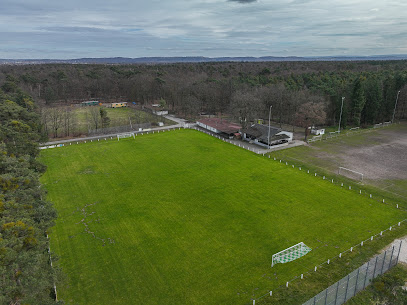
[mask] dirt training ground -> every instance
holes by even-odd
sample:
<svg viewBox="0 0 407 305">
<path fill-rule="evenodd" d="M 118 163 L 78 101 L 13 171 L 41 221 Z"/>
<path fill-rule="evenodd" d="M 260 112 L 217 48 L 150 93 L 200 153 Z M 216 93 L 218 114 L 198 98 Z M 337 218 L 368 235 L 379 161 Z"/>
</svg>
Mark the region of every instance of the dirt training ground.
<svg viewBox="0 0 407 305">
<path fill-rule="evenodd" d="M 316 142 L 308 147 L 301 147 L 279 152 L 275 154 L 284 159 L 290 159 L 298 161 L 329 171 L 333 173 L 337 173 L 340 166 L 351 169 L 364 174 L 364 183 L 372 185 L 407 199 L 407 123 L 403 122 L 392 126 L 342 137 L 320 142 Z"/>
</svg>

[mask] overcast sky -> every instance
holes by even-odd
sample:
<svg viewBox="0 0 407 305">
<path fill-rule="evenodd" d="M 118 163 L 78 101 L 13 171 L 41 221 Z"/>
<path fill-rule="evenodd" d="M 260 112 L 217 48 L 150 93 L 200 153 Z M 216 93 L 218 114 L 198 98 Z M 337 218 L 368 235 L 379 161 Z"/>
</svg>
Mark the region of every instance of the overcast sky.
<svg viewBox="0 0 407 305">
<path fill-rule="evenodd" d="M 67 1 L 49 0 L 0 0 L 0 58 L 43 58 L 62 59 L 87 57 L 204 56 L 212 57 L 235 56 L 310 56 L 407 54 L 407 0 L 401 0 L 160 0 L 108 0 L 71 0 Z"/>
</svg>

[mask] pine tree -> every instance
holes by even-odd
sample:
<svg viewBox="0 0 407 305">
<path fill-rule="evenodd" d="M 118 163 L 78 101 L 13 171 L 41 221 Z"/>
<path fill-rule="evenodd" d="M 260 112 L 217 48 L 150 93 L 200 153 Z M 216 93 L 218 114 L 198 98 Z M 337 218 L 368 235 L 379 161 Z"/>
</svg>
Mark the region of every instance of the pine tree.
<svg viewBox="0 0 407 305">
<path fill-rule="evenodd" d="M 376 77 L 372 77 L 367 80 L 365 88 L 366 102 L 362 112 L 362 123 L 373 124 L 378 122 L 378 115 L 379 109 L 383 99 L 382 94 L 380 83 Z"/>
<path fill-rule="evenodd" d="M 353 124 L 356 126 L 360 126 L 361 114 L 366 102 L 365 94 L 363 86 L 363 81 L 365 80 L 361 77 L 360 77 L 356 79 L 356 80 L 353 87 L 352 95 L 351 100 L 352 98 L 352 114 Z"/>
</svg>

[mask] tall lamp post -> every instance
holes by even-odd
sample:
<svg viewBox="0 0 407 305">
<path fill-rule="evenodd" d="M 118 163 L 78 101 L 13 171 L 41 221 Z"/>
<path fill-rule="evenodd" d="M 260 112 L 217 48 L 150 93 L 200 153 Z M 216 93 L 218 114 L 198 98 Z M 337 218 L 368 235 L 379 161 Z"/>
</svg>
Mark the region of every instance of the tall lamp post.
<svg viewBox="0 0 407 305">
<path fill-rule="evenodd" d="M 343 104 L 345 97 L 342 97 L 341 109 L 340 113 L 339 124 L 338 132 L 340 132 L 341 122 L 342 115 L 343 109 Z"/>
<path fill-rule="evenodd" d="M 270 125 L 271 115 L 271 111 L 272 105 L 270 105 L 269 112 L 269 121 L 268 136 L 268 148 L 271 148 L 269 147 L 270 145 Z"/>
<path fill-rule="evenodd" d="M 396 100 L 393 113 L 392 120 L 391 122 L 394 123 L 395 113 L 397 105 L 399 95 L 400 91 L 400 89 L 397 94 Z"/>
</svg>

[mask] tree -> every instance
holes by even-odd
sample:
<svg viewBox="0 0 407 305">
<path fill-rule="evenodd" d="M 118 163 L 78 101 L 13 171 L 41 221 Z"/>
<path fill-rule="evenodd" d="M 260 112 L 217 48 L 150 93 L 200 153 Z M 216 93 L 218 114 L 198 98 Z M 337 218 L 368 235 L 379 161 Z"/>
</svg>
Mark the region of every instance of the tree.
<svg viewBox="0 0 407 305">
<path fill-rule="evenodd" d="M 299 108 L 296 114 L 295 119 L 297 125 L 305 128 L 305 142 L 307 139 L 309 127 L 317 125 L 324 124 L 326 120 L 325 104 L 321 102 L 307 102 L 309 103 L 302 104 Z"/>
<path fill-rule="evenodd" d="M 89 111 L 87 113 L 87 118 L 91 128 L 93 128 L 97 130 L 100 126 L 100 121 L 101 123 L 100 116 L 100 112 L 98 108 L 93 106 L 91 107 L 89 107 Z"/>
<path fill-rule="evenodd" d="M 46 102 L 46 104 L 49 104 L 56 100 L 56 96 L 55 92 L 51 87 L 47 87 L 45 90 L 44 98 Z"/>
<path fill-rule="evenodd" d="M 358 77 L 360 78 L 357 78 L 354 84 L 351 98 L 352 100 L 352 114 L 353 124 L 356 126 L 360 126 L 361 114 L 366 102 L 365 91 L 364 93 L 363 83 L 364 79 L 362 77 Z"/>
<path fill-rule="evenodd" d="M 377 78 L 370 78 L 366 81 L 365 90 L 366 102 L 362 112 L 362 122 L 365 123 L 372 124 L 377 122 L 377 118 L 380 105 L 382 102 L 382 93 L 379 82 Z"/>
<path fill-rule="evenodd" d="M 35 157 L 39 154 L 38 141 L 40 137 L 40 119 L 29 102 L 19 105 L 0 92 L 0 234 L 0 304 L 55 304 L 55 300 L 49 296 L 53 286 L 57 281 L 57 269 L 50 266 L 48 250 L 49 244 L 46 233 L 53 224 L 56 217 L 56 213 L 50 202 L 45 201 L 45 190 L 40 188 L 39 175 L 45 171 L 44 166 L 39 163 Z"/>
<path fill-rule="evenodd" d="M 38 153 L 38 145 L 40 128 L 39 117 L 35 112 L 29 111 L 25 108 L 10 100 L 2 100 L 0 97 L 0 142 L 4 143 L 8 152 L 11 154 L 18 156 L 24 154 L 28 154 L 33 157 L 36 157 Z"/>
<path fill-rule="evenodd" d="M 259 116 L 259 114 L 263 112 L 260 110 L 264 109 L 260 99 L 255 96 L 253 92 L 249 92 L 237 91 L 232 95 L 231 111 L 236 119 L 237 117 L 244 129 L 254 118 Z"/>
<path fill-rule="evenodd" d="M 100 115 L 102 128 L 106 128 L 109 127 L 110 122 L 110 118 L 107 116 L 107 112 L 105 108 L 101 107 L 100 107 L 99 111 Z"/>
<path fill-rule="evenodd" d="M 71 108 L 70 107 L 66 107 L 63 109 L 62 116 L 63 125 L 65 136 L 70 136 L 74 128 L 75 124 L 75 115 Z"/>
<path fill-rule="evenodd" d="M 166 107 L 166 103 L 165 99 L 161 98 L 159 101 L 159 107 L 161 108 L 165 108 Z"/>
<path fill-rule="evenodd" d="M 54 107 L 49 109 L 49 117 L 51 128 L 53 132 L 53 137 L 57 138 L 58 136 L 58 130 L 62 127 L 63 123 L 63 113 L 62 109 L 57 107 Z"/>
</svg>

